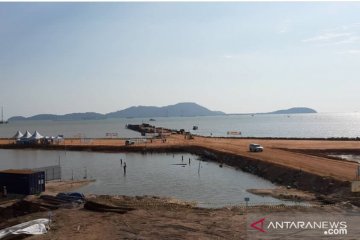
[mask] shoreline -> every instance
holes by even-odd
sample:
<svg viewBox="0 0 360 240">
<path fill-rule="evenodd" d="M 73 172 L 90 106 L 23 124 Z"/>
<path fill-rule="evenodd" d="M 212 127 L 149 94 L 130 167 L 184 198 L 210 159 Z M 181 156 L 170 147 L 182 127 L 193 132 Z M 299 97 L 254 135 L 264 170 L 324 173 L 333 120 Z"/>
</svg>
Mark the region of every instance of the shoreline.
<svg viewBox="0 0 360 240">
<path fill-rule="evenodd" d="M 290 188 L 290 189 L 283 186 L 279 186 L 279 187 L 271 189 L 247 189 L 247 192 L 261 196 L 270 196 L 277 199 L 304 202 L 314 203 L 317 204 L 318 202 L 315 194 L 310 192 L 303 191 L 296 189 Z"/>
<path fill-rule="evenodd" d="M 192 136 L 197 137 L 212 139 L 229 139 L 238 140 L 238 139 L 249 140 L 253 139 L 256 140 L 288 140 L 307 141 L 311 140 L 312 141 L 360 141 L 360 137 L 260 137 L 250 136 L 246 137 L 242 136 L 241 137 L 227 136 L 214 136 L 200 135 L 191 133 Z M 112 138 L 108 137 L 86 137 L 82 138 L 76 137 L 65 137 L 66 140 L 77 140 L 81 139 L 88 140 L 92 140 L 92 139 L 109 141 L 114 140 L 124 141 L 130 139 L 143 139 L 143 137 L 116 137 Z M 13 138 L 0 137 L 0 145 L 11 143 L 15 142 Z"/>
<path fill-rule="evenodd" d="M 45 191 L 40 195 L 55 195 L 60 192 L 64 192 L 75 191 L 80 188 L 96 181 L 96 179 L 89 179 L 85 180 L 53 180 L 46 182 Z"/>
</svg>

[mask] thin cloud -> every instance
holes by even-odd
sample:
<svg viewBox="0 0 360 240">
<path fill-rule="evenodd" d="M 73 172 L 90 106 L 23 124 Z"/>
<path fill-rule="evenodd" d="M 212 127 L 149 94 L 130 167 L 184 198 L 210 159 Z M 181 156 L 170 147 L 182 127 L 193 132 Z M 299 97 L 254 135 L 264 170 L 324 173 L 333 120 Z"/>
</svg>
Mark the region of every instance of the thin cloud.
<svg viewBox="0 0 360 240">
<path fill-rule="evenodd" d="M 288 32 L 289 28 L 289 27 L 285 25 L 286 26 L 284 26 L 280 28 L 279 33 L 284 33 Z"/>
<path fill-rule="evenodd" d="M 360 36 L 358 36 L 354 35 L 356 36 L 351 36 L 340 41 L 333 43 L 336 44 L 342 44 L 355 43 L 360 41 Z"/>
<path fill-rule="evenodd" d="M 339 54 L 345 54 L 356 55 L 360 55 L 360 49 L 350 49 L 346 50 L 337 52 Z"/>
<path fill-rule="evenodd" d="M 290 21 L 285 21 L 279 28 L 278 33 L 282 34 L 285 33 L 289 32 L 290 28 Z"/>
<path fill-rule="evenodd" d="M 359 28 L 360 26 L 360 22 L 355 23 L 346 25 L 344 25 L 340 26 L 338 29 L 346 30 L 350 30 L 355 28 Z"/>
<path fill-rule="evenodd" d="M 347 37 L 351 37 L 353 33 L 323 33 L 325 34 L 318 35 L 314 37 L 308 38 L 301 41 L 305 42 L 323 42 L 336 40 L 341 39 Z"/>
<path fill-rule="evenodd" d="M 222 56 L 226 59 L 240 59 L 244 57 L 244 55 L 242 54 L 229 54 Z"/>
<path fill-rule="evenodd" d="M 329 29 L 328 29 L 321 31 L 321 34 L 308 38 L 302 40 L 302 42 L 307 43 L 311 43 L 325 45 L 349 44 L 360 42 L 360 23 L 354 23 L 352 24 L 344 25 Z"/>
</svg>

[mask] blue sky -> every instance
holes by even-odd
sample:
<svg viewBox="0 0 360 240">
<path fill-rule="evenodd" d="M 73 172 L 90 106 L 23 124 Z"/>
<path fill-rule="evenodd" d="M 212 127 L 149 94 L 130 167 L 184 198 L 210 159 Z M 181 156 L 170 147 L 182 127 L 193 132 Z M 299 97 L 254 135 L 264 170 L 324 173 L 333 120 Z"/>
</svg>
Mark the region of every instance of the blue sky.
<svg viewBox="0 0 360 240">
<path fill-rule="evenodd" d="M 62 113 L 92 111 L 105 113 L 136 105 L 151 105 L 162 106 L 187 101 L 196 102 L 213 110 L 220 110 L 228 113 L 263 112 L 296 106 L 312 107 L 321 112 L 351 112 L 360 111 L 360 2 L 339 3 L 335 2 L 291 2 L 255 3 L 238 2 L 234 3 L 0 3 L 0 105 L 4 105 L 7 116 L 20 115 L 28 116 L 40 113 Z"/>
</svg>

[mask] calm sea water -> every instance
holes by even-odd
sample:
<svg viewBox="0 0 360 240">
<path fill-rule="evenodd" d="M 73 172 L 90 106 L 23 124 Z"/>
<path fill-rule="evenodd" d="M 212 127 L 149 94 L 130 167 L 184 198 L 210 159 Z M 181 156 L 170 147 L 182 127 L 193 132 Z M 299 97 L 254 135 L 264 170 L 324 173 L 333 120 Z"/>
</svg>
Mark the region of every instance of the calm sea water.
<svg viewBox="0 0 360 240">
<path fill-rule="evenodd" d="M 155 122 L 149 122 L 147 118 L 120 119 L 116 119 L 80 121 L 32 121 L 14 122 L 7 124 L 0 125 L 0 137 L 8 138 L 13 136 L 17 130 L 34 132 L 36 129 L 42 134 L 47 136 L 62 134 L 66 137 L 105 137 L 107 133 L 117 133 L 119 137 L 140 137 L 139 133 L 125 129 L 125 124 L 134 124 L 149 123 L 156 126 L 179 129 L 184 129 L 200 135 L 227 136 L 227 131 L 241 131 L 242 136 L 249 137 L 360 137 L 360 113 L 343 113 L 339 114 L 303 114 L 281 115 L 234 115 L 230 116 L 196 117 L 156 118 Z M 191 131 L 194 125 L 198 126 L 198 131 Z"/>
<path fill-rule="evenodd" d="M 77 190 L 84 193 L 123 195 L 154 195 L 172 197 L 180 199 L 199 202 L 200 206 L 216 207 L 243 202 L 245 197 L 250 197 L 251 203 L 261 203 L 268 202 L 283 203 L 285 202 L 269 197 L 262 197 L 248 193 L 245 189 L 254 188 L 274 188 L 275 186 L 270 182 L 256 176 L 225 166 L 221 169 L 216 163 L 199 161 L 195 155 L 187 154 L 157 154 L 115 153 L 76 152 L 33 150 L 0 150 L 0 169 L 19 168 L 35 168 L 56 165 L 60 162 L 63 179 L 82 179 L 86 174 L 88 178 L 96 179 L 96 182 Z M 125 176 L 120 160 L 126 161 L 127 169 Z M 187 166 L 173 165 L 182 163 Z M 190 166 L 188 163 L 191 158 Z"/>
</svg>

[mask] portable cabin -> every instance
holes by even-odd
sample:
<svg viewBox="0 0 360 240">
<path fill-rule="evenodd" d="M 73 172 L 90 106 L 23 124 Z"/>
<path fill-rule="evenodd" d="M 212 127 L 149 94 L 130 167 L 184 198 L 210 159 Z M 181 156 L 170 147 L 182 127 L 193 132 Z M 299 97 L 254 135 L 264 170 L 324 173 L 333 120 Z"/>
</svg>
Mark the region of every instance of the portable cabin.
<svg viewBox="0 0 360 240">
<path fill-rule="evenodd" d="M 21 194 L 27 195 L 38 194 L 45 191 L 45 171 L 36 171 L 25 169 L 21 170 L 15 169 L 6 170 L 0 171 L 0 191 L 2 191 L 5 186 L 8 193 Z"/>
</svg>

